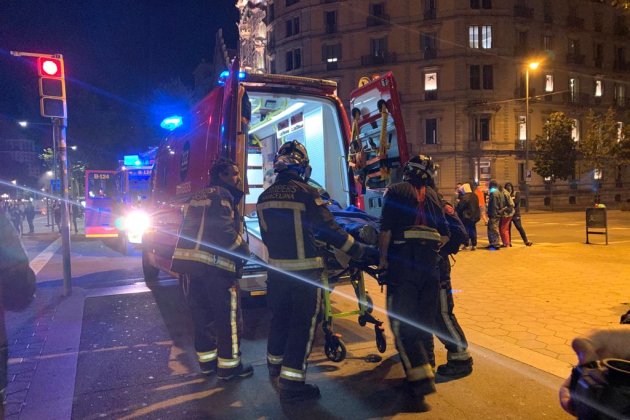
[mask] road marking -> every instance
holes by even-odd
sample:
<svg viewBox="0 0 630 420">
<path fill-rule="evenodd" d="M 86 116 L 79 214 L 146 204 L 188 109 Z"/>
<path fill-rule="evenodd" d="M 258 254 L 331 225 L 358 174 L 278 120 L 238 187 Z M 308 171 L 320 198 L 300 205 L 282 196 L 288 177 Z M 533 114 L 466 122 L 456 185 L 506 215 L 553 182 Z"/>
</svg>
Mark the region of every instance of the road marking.
<svg viewBox="0 0 630 420">
<path fill-rule="evenodd" d="M 61 246 L 61 238 L 59 238 L 52 243 L 43 251 L 33 259 L 30 263 L 31 267 L 36 274 L 38 274 L 48 262 L 52 258 L 56 252 Z"/>
</svg>

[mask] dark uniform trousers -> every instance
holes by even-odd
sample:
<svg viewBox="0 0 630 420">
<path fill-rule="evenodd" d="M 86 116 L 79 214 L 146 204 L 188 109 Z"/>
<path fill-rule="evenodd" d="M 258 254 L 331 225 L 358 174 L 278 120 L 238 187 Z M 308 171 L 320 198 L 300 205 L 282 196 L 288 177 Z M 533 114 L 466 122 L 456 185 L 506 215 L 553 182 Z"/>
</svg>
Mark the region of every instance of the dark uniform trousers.
<svg viewBox="0 0 630 420">
<path fill-rule="evenodd" d="M 453 360 L 462 361 L 469 360 L 471 357 L 467 350 L 468 344 L 464 333 L 453 312 L 454 306 L 454 302 L 452 294 L 451 277 L 451 268 L 448 256 L 444 256 L 439 263 L 440 279 L 439 300 L 436 320 L 435 325 L 435 332 L 437 337 L 443 343 L 447 350 L 447 360 Z M 426 347 L 429 353 L 429 361 L 432 366 L 435 366 L 434 344 L 432 336 L 426 343 Z"/>
<path fill-rule="evenodd" d="M 200 363 L 218 361 L 218 369 L 234 369 L 240 366 L 239 329 L 241 322 L 241 315 L 238 303 L 239 299 L 235 274 L 218 268 L 208 267 L 205 274 L 192 276 L 188 285 L 184 285 L 185 294 L 190 308 L 195 329 L 194 345 Z"/>
<path fill-rule="evenodd" d="M 435 316 L 438 306 L 439 273 L 437 263 L 440 258 L 436 251 L 423 249 L 413 244 L 407 244 L 390 246 L 388 258 L 388 276 L 392 281 L 387 288 L 388 310 L 390 317 L 390 322 L 396 341 L 396 346 L 401 358 L 407 379 L 411 383 L 426 383 L 431 389 L 434 375 L 430 365 L 429 355 L 425 346 L 432 338 L 434 328 Z"/>
<path fill-rule="evenodd" d="M 322 290 L 319 286 L 321 279 L 321 269 L 314 270 L 294 271 L 295 276 L 304 278 L 300 279 L 278 272 L 270 271 L 267 286 L 267 293 L 268 305 L 272 314 L 271 325 L 268 340 L 268 365 L 281 366 L 279 381 L 288 385 L 305 382 L 307 363 L 307 359 L 311 351 L 317 325 L 319 321 L 318 317 L 321 305 Z"/>
</svg>

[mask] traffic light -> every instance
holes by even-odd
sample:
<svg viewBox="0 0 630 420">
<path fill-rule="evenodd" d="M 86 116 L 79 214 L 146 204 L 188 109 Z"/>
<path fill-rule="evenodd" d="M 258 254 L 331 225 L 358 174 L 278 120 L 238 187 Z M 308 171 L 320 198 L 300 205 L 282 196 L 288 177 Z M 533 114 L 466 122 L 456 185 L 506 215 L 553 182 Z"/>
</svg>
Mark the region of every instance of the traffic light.
<svg viewBox="0 0 630 420">
<path fill-rule="evenodd" d="M 38 67 L 39 82 L 40 102 L 40 114 L 45 117 L 60 118 L 66 118 L 66 98 L 64 72 L 63 63 L 62 59 L 42 57 L 39 57 L 37 61 Z"/>
</svg>

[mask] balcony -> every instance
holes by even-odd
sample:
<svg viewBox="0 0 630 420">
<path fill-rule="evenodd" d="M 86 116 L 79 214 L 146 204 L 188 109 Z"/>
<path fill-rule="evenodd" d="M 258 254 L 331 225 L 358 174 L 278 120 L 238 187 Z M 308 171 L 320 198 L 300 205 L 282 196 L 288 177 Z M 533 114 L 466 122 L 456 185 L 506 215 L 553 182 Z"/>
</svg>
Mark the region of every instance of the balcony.
<svg viewBox="0 0 630 420">
<path fill-rule="evenodd" d="M 333 61 L 335 62 L 328 62 L 326 63 L 326 67 L 327 71 L 336 70 L 337 70 L 339 66 L 337 61 Z"/>
<path fill-rule="evenodd" d="M 567 27 L 574 30 L 583 30 L 584 28 L 584 19 L 576 17 L 577 16 L 568 16 L 567 19 Z"/>
<path fill-rule="evenodd" d="M 424 11 L 424 20 L 432 20 L 436 19 L 436 9 L 429 9 Z"/>
<path fill-rule="evenodd" d="M 335 3 L 339 1 L 340 0 L 322 0 L 321 2 L 322 4 Z"/>
<path fill-rule="evenodd" d="M 613 64 L 613 69 L 617 71 L 625 71 L 630 69 L 630 67 L 628 63 L 624 61 L 616 60 L 615 60 Z"/>
<path fill-rule="evenodd" d="M 425 48 L 424 51 L 424 59 L 433 59 L 437 58 L 437 50 L 434 48 Z"/>
<path fill-rule="evenodd" d="M 328 34 L 332 34 L 337 33 L 337 24 L 326 24 L 325 27 L 325 33 Z"/>
<path fill-rule="evenodd" d="M 371 66 L 389 64 L 397 64 L 397 58 L 396 53 L 381 52 L 377 54 L 365 55 L 361 57 L 361 66 Z"/>
<path fill-rule="evenodd" d="M 570 64 L 583 65 L 585 61 L 585 55 L 581 54 L 569 53 L 571 54 L 567 54 L 566 59 L 567 64 Z"/>
<path fill-rule="evenodd" d="M 514 144 L 514 149 L 517 151 L 521 151 L 525 150 L 526 146 L 526 141 L 524 140 L 516 140 Z M 531 147 L 531 144 L 530 145 Z"/>
<path fill-rule="evenodd" d="M 578 93 L 564 92 L 563 95 L 563 100 L 565 103 L 577 106 L 588 106 L 590 103 L 590 95 L 586 93 Z"/>
<path fill-rule="evenodd" d="M 438 95 L 437 90 L 433 90 L 431 91 L 425 91 L 425 101 L 437 100 L 438 99 Z"/>
<path fill-rule="evenodd" d="M 381 14 L 379 15 L 371 15 L 367 17 L 366 24 L 369 27 L 388 25 L 390 24 L 390 16 L 386 14 Z"/>
<path fill-rule="evenodd" d="M 518 5 L 514 7 L 514 17 L 520 18 L 531 19 L 533 18 L 533 12 L 534 12 L 533 8 L 529 8 L 521 5 Z"/>
</svg>

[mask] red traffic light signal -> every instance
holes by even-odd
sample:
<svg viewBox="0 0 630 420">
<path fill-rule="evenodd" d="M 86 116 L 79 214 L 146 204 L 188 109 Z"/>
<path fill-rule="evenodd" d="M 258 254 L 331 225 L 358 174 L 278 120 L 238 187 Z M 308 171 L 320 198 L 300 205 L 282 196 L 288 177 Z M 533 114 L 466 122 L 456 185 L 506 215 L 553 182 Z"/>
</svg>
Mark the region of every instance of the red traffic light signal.
<svg viewBox="0 0 630 420">
<path fill-rule="evenodd" d="M 38 73 L 40 77 L 52 77 L 63 78 L 63 69 L 62 65 L 61 60 L 52 58 L 39 57 L 37 61 L 38 63 Z"/>
</svg>

